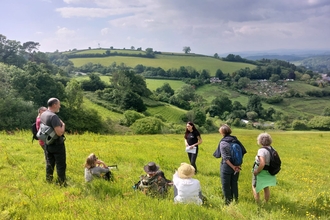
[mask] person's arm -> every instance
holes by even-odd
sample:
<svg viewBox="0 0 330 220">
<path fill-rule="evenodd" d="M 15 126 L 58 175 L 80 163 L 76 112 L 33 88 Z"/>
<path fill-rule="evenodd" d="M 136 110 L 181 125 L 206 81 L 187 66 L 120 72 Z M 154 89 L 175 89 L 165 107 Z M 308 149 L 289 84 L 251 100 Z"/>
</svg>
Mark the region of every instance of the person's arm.
<svg viewBox="0 0 330 220">
<path fill-rule="evenodd" d="M 103 168 L 107 168 L 107 166 L 103 161 L 99 160 L 98 159 L 95 163 L 100 166 L 105 167 Z"/>
<path fill-rule="evenodd" d="M 65 126 L 64 122 L 60 120 L 61 124 L 61 126 L 58 126 L 54 127 L 55 132 L 57 136 L 62 136 L 65 132 Z"/>
<path fill-rule="evenodd" d="M 197 136 L 197 140 L 198 139 L 197 143 L 196 143 L 191 146 L 196 147 L 198 145 L 199 145 L 203 142 L 201 137 L 199 136 Z"/>
<path fill-rule="evenodd" d="M 185 139 L 185 146 L 188 147 L 189 145 L 186 138 Z"/>
<path fill-rule="evenodd" d="M 259 160 L 259 165 L 257 169 L 253 172 L 256 177 L 263 169 L 265 165 L 265 158 L 261 156 L 258 156 Z"/>
<path fill-rule="evenodd" d="M 241 169 L 240 166 L 237 166 L 233 165 L 230 161 L 230 144 L 224 141 L 221 141 L 220 144 L 220 150 L 222 157 L 226 164 L 232 168 L 235 172 L 240 172 Z"/>
</svg>

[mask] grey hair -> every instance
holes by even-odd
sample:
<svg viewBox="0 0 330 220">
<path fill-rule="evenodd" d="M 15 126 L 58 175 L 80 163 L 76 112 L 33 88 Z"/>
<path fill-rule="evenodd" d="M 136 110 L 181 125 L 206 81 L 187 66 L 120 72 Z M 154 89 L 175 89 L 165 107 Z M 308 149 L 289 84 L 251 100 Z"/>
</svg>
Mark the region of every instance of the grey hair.
<svg viewBox="0 0 330 220">
<path fill-rule="evenodd" d="M 263 133 L 259 134 L 259 135 L 257 139 L 257 143 L 262 146 L 270 146 L 272 144 L 272 140 L 271 136 L 267 133 Z"/>
<path fill-rule="evenodd" d="M 50 107 L 59 102 L 59 99 L 55 98 L 50 98 L 47 103 L 48 107 Z"/>
</svg>

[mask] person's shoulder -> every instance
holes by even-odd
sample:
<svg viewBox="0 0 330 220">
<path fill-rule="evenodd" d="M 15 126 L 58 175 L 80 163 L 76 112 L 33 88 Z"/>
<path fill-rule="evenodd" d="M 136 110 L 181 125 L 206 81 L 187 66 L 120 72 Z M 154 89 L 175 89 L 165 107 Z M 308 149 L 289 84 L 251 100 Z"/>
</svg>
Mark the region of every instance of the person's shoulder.
<svg viewBox="0 0 330 220">
<path fill-rule="evenodd" d="M 197 129 L 192 132 L 196 134 L 199 136 L 200 136 L 200 133 Z"/>
</svg>

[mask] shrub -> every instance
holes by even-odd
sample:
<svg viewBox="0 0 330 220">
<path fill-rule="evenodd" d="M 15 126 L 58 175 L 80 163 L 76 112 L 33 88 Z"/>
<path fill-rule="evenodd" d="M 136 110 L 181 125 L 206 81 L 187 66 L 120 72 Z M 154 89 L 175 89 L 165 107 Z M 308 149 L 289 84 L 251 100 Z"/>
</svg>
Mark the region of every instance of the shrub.
<svg viewBox="0 0 330 220">
<path fill-rule="evenodd" d="M 131 110 L 128 110 L 124 112 L 124 114 L 126 121 L 124 124 L 128 126 L 130 126 L 137 120 L 145 117 L 144 115 L 135 111 Z"/>
<path fill-rule="evenodd" d="M 306 122 L 307 121 L 299 120 L 294 120 L 292 123 L 292 129 L 295 130 L 308 130 L 309 128 Z"/>
<path fill-rule="evenodd" d="M 314 117 L 309 121 L 308 126 L 311 128 L 321 130 L 330 130 L 330 117 L 328 116 L 316 116 Z"/>
<path fill-rule="evenodd" d="M 137 120 L 132 124 L 131 128 L 135 134 L 160 134 L 162 130 L 162 126 L 163 124 L 161 120 L 157 118 L 151 117 L 146 117 Z"/>
</svg>

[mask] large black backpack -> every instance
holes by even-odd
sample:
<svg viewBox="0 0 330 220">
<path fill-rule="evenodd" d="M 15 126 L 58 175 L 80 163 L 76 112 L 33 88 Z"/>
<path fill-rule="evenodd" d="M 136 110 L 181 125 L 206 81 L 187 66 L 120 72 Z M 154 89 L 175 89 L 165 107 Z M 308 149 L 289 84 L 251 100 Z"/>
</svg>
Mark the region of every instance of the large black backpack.
<svg viewBox="0 0 330 220">
<path fill-rule="evenodd" d="M 31 127 L 31 131 L 33 136 L 32 137 L 32 143 L 33 141 L 34 140 L 39 140 L 37 136 L 36 136 L 38 131 L 36 126 L 36 122 L 34 123 L 33 123 Z"/>
<path fill-rule="evenodd" d="M 268 170 L 268 172 L 272 175 L 276 175 L 281 169 L 281 160 L 279 155 L 277 151 L 272 147 L 270 147 L 270 149 L 267 147 L 262 147 L 268 150 L 270 154 L 270 165 L 265 165 L 264 170 Z"/>
</svg>

